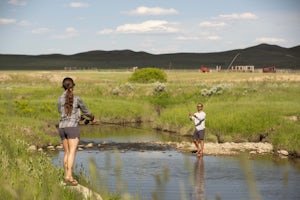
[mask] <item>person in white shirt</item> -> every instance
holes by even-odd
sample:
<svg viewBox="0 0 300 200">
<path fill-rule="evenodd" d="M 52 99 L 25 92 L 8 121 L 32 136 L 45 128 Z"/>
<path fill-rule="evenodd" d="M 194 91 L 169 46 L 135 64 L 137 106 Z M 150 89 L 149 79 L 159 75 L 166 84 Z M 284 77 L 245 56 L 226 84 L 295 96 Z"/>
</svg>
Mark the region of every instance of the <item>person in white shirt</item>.
<svg viewBox="0 0 300 200">
<path fill-rule="evenodd" d="M 204 145 L 205 127 L 205 122 L 206 114 L 203 110 L 203 105 L 202 103 L 198 103 L 197 106 L 197 112 L 193 114 L 189 113 L 189 118 L 194 122 L 195 126 L 195 128 L 193 136 L 193 141 L 197 149 L 196 155 L 200 156 L 203 155 Z"/>
</svg>

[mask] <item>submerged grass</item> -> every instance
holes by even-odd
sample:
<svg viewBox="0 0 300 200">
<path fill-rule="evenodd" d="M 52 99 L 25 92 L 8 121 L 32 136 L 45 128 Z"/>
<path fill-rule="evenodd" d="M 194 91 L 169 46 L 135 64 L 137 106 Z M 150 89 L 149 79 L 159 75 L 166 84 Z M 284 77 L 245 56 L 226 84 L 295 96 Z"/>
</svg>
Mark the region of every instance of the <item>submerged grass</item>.
<svg viewBox="0 0 300 200">
<path fill-rule="evenodd" d="M 196 104 L 202 101 L 207 117 L 206 123 L 208 138 L 215 137 L 219 142 L 234 141 L 269 141 L 277 148 L 300 154 L 300 124 L 299 120 L 300 114 L 300 73 L 291 74 L 233 73 L 217 73 L 203 74 L 196 71 L 166 71 L 168 80 L 164 85 L 157 83 L 145 84 L 129 83 L 128 79 L 132 73 L 127 71 L 61 71 L 41 72 L 10 71 L 0 73 L 0 113 L 1 117 L 0 126 L 0 155 L 0 177 L 1 183 L 0 196 L 6 199 L 74 199 L 81 199 L 80 195 L 75 194 L 66 188 L 60 187 L 59 182 L 63 176 L 61 169 L 55 169 L 47 155 L 41 152 L 27 152 L 28 145 L 34 144 L 41 148 L 49 144 L 59 144 L 59 140 L 55 126 L 59 118 L 56 106 L 56 100 L 63 91 L 61 87 L 61 80 L 67 76 L 74 78 L 76 83 L 75 94 L 81 97 L 100 122 L 105 122 L 122 124 L 136 122 L 153 122 L 153 128 L 170 131 L 182 135 L 191 134 L 193 127 L 192 123 L 188 120 L 188 113 L 196 111 Z M 108 195 L 108 199 L 120 198 L 113 195 Z M 100 174 L 100 178 L 106 175 Z"/>
</svg>

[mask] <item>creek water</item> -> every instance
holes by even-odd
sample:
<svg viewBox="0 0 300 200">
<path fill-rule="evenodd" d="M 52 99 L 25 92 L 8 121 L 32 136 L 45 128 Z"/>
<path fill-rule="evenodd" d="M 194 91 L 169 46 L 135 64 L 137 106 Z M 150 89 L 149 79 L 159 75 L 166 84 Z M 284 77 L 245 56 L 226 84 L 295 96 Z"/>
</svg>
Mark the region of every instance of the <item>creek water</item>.
<svg viewBox="0 0 300 200">
<path fill-rule="evenodd" d="M 169 134 L 159 133 L 147 128 L 137 128 L 113 126 L 87 126 L 81 128 L 81 141 L 98 143 L 102 144 L 114 144 L 112 148 L 108 145 L 104 148 L 96 148 L 77 152 L 75 163 L 75 173 L 83 173 L 99 187 L 100 191 L 105 189 L 122 195 L 128 193 L 132 196 L 141 199 L 173 200 L 178 199 L 273 199 L 300 199 L 300 193 L 299 189 L 300 179 L 300 164 L 296 160 L 292 161 L 285 159 L 275 159 L 270 156 L 263 156 L 252 158 L 245 156 L 205 156 L 199 158 L 190 153 L 183 153 L 173 149 L 160 147 L 150 146 L 144 149 L 145 142 L 166 141 L 177 141 L 186 140 L 186 138 L 177 137 L 173 137 Z M 63 150 L 53 155 L 53 163 L 58 166 L 62 166 Z"/>
</svg>

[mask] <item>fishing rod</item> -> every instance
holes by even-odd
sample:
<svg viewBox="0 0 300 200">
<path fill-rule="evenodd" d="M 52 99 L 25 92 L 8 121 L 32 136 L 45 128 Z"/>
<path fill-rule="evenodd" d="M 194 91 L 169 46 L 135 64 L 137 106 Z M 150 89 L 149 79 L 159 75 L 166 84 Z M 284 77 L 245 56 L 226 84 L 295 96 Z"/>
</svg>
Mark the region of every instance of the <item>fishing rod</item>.
<svg viewBox="0 0 300 200">
<path fill-rule="evenodd" d="M 227 70 L 229 70 L 229 69 L 235 60 L 241 53 L 237 53 L 234 57 L 229 65 L 228 64 Z"/>
</svg>

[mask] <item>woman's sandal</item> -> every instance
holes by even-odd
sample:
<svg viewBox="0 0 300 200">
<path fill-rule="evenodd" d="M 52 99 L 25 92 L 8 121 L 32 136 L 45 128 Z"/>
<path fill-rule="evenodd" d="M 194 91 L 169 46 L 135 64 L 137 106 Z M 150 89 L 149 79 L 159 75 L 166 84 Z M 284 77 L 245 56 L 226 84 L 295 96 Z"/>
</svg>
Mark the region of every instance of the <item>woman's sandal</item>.
<svg viewBox="0 0 300 200">
<path fill-rule="evenodd" d="M 77 186 L 78 185 L 78 181 L 73 178 L 68 178 L 70 179 L 65 178 L 65 182 L 67 186 Z"/>
</svg>

